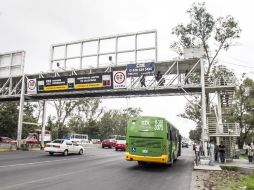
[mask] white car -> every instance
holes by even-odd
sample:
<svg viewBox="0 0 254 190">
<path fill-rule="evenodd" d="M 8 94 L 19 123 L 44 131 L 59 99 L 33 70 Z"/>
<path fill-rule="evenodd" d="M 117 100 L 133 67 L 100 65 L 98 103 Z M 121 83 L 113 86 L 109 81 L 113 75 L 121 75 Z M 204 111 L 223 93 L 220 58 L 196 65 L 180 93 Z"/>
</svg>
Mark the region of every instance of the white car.
<svg viewBox="0 0 254 190">
<path fill-rule="evenodd" d="M 62 139 L 57 139 L 49 143 L 47 143 L 44 150 L 50 154 L 51 155 L 53 155 L 55 153 L 61 153 L 65 156 L 67 156 L 69 154 L 78 154 L 82 155 L 84 151 L 84 148 L 81 146 L 77 144 L 72 142 L 73 141 Z"/>
</svg>

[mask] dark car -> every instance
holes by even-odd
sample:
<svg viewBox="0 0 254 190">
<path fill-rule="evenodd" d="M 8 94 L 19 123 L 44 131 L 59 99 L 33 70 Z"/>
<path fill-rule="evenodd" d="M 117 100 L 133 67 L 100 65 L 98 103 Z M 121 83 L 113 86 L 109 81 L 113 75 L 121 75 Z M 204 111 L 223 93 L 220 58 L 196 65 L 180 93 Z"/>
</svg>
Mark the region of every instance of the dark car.
<svg viewBox="0 0 254 190">
<path fill-rule="evenodd" d="M 110 148 L 115 147 L 116 141 L 115 139 L 105 139 L 107 140 L 103 140 L 102 143 L 102 148 L 106 148 L 104 147 Z"/>
<path fill-rule="evenodd" d="M 182 142 L 182 147 L 184 147 L 188 148 L 189 146 L 187 142 Z"/>
</svg>

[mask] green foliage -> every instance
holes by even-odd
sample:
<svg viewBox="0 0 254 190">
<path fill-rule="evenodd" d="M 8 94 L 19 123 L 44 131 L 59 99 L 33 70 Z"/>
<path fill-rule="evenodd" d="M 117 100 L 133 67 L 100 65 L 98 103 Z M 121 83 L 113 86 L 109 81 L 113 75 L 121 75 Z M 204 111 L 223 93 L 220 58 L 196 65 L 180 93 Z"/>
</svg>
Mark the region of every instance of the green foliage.
<svg viewBox="0 0 254 190">
<path fill-rule="evenodd" d="M 232 171 L 238 172 L 240 168 L 235 166 L 220 166 L 223 170 Z"/>
<path fill-rule="evenodd" d="M 86 99 L 74 100 L 61 100 L 54 102 L 57 113 L 56 118 L 48 117 L 47 127 L 52 133 L 53 139 L 58 138 L 62 138 L 64 134 L 69 133 L 73 133 L 88 134 L 90 138 L 106 138 L 110 135 L 114 134 L 121 135 L 125 135 L 125 132 L 128 118 L 134 116 L 138 115 L 142 112 L 140 108 L 130 108 L 123 110 L 110 110 L 105 112 L 100 107 L 101 100 L 97 99 L 87 98 Z"/>
<path fill-rule="evenodd" d="M 204 51 L 204 56 L 207 62 L 207 68 L 206 75 L 209 76 L 209 80 L 213 81 L 221 75 L 232 77 L 235 75 L 226 68 L 220 67 L 213 67 L 217 62 L 216 58 L 221 50 L 228 50 L 234 39 L 239 38 L 241 30 L 237 22 L 232 16 L 220 17 L 216 19 L 208 12 L 205 6 L 205 3 L 195 3 L 186 11 L 190 19 L 188 24 L 180 24 L 173 28 L 172 32 L 179 40 L 172 43 L 171 48 L 175 51 L 181 56 L 183 53 L 184 48 L 202 48 Z M 199 128 L 201 127 L 201 116 L 200 99 L 196 98 L 191 104 L 189 101 L 185 107 L 185 113 L 178 115 L 181 117 L 192 120 L 196 123 L 197 129 L 190 132 L 191 138 L 195 139 L 199 137 L 200 132 Z M 206 96 L 206 101 L 209 102 L 209 95 Z"/>
<path fill-rule="evenodd" d="M 240 127 L 240 133 L 239 144 L 241 149 L 244 143 L 244 142 L 249 143 L 251 142 L 251 137 L 249 136 L 254 128 L 254 82 L 252 79 L 248 78 L 242 79 L 243 80 L 241 84 L 238 87 L 235 94 L 235 98 L 234 100 L 233 107 L 231 115 L 232 115 L 229 119 L 232 121 L 239 123 Z"/>
<path fill-rule="evenodd" d="M 36 108 L 37 108 L 35 104 L 25 103 L 23 112 L 24 112 L 23 120 L 24 122 L 37 123 L 37 120 L 33 114 L 34 114 Z M 26 138 L 31 131 L 36 128 L 41 128 L 35 125 L 33 125 L 23 124 L 22 131 L 22 138 Z"/>
<path fill-rule="evenodd" d="M 91 117 L 91 115 L 97 115 L 95 114 L 90 114 L 89 111 L 94 109 L 89 109 L 85 108 L 84 110 L 86 110 L 85 118 L 82 117 L 82 112 L 79 113 L 79 115 L 76 115 L 70 118 L 69 123 L 68 121 L 68 126 L 72 132 L 79 133 L 84 133 L 89 135 L 89 138 L 98 138 L 102 139 L 106 138 L 110 135 L 114 134 L 119 135 L 125 135 L 126 131 L 127 122 L 129 117 L 133 117 L 138 115 L 142 112 L 140 108 L 130 108 L 120 111 L 122 110 L 110 110 L 103 112 L 101 117 L 99 118 L 95 117 L 95 118 Z"/>
<path fill-rule="evenodd" d="M 127 122 L 130 117 L 135 117 L 139 115 L 143 111 L 139 108 L 127 108 L 129 109 L 119 110 L 110 110 L 104 113 L 100 120 L 99 124 L 100 128 L 101 137 L 103 138 L 107 138 L 108 136 L 113 134 L 120 135 L 126 135 L 126 132 Z"/>
<path fill-rule="evenodd" d="M 212 67 L 216 62 L 216 58 L 221 50 L 228 50 L 228 49 L 232 43 L 233 39 L 239 38 L 241 30 L 237 22 L 233 17 L 229 15 L 225 17 L 220 17 L 216 19 L 208 12 L 205 6 L 205 3 L 194 3 L 191 8 L 187 10 L 187 14 L 189 14 L 190 20 L 188 24 L 184 25 L 185 24 L 180 24 L 173 28 L 172 33 L 178 37 L 178 41 L 173 42 L 172 46 L 170 47 L 180 55 L 183 55 L 183 49 L 186 48 L 201 47 L 204 49 L 205 55 L 204 55 L 206 59 L 208 64 L 207 75 L 209 74 Z M 214 50 L 214 55 L 210 52 Z M 215 46 L 213 45 L 217 46 L 213 49 L 211 48 Z"/>
<path fill-rule="evenodd" d="M 18 117 L 19 112 L 19 108 L 17 103 L 1 103 L 0 106 L 0 132 L 1 136 L 6 136 L 15 139 L 17 138 Z M 34 116 L 33 117 L 34 109 L 34 105 L 29 103 L 26 103 L 24 106 L 24 112 L 23 121 L 36 123 L 37 122 Z M 35 128 L 35 126 L 34 125 L 30 125 L 24 124 L 23 127 L 22 134 L 22 138 L 25 138 L 31 130 Z"/>
<path fill-rule="evenodd" d="M 228 78 L 232 80 L 236 80 L 236 76 L 235 76 L 234 72 L 233 72 L 227 67 L 223 65 L 217 65 L 219 66 L 214 66 L 212 69 L 210 74 L 209 75 L 209 80 L 212 81 L 216 81 L 214 80 L 219 79 L 223 76 L 224 78 Z"/>
<path fill-rule="evenodd" d="M 201 137 L 201 131 L 202 133 L 201 127 L 197 127 L 196 129 L 192 130 L 191 129 L 189 133 L 189 137 L 192 141 L 196 142 L 200 141 Z"/>
<path fill-rule="evenodd" d="M 6 136 L 11 138 L 16 139 L 17 135 L 18 116 L 18 108 L 16 103 L 1 103 L 0 106 L 0 132 L 1 136 Z"/>
<path fill-rule="evenodd" d="M 244 178 L 244 183 L 245 183 L 247 187 L 246 190 L 253 190 L 254 188 L 254 174 L 250 175 L 249 175 L 245 177 Z"/>
<path fill-rule="evenodd" d="M 194 121 L 196 123 L 196 127 L 201 127 L 201 107 L 200 109 L 201 102 L 200 98 L 196 97 L 192 102 L 188 102 L 185 106 L 185 113 L 180 114 L 177 116 Z"/>
<path fill-rule="evenodd" d="M 55 107 L 56 113 L 56 118 L 50 118 L 50 123 L 48 123 L 48 127 L 52 130 L 54 139 L 55 138 L 62 138 L 64 134 L 72 132 L 80 132 L 84 131 L 84 127 L 86 126 L 86 122 L 94 120 L 98 118 L 102 112 L 102 109 L 98 109 L 101 101 L 99 99 L 85 98 L 86 99 L 72 100 L 61 100 L 55 101 L 53 102 Z"/>
</svg>

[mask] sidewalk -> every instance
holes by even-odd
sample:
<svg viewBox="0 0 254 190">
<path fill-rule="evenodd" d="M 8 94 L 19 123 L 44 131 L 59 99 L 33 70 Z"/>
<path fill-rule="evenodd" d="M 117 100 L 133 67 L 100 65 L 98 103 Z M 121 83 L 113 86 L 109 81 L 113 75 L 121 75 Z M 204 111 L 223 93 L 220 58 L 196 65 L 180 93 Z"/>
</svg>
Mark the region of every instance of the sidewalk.
<svg viewBox="0 0 254 190">
<path fill-rule="evenodd" d="M 246 173 L 250 173 L 254 172 L 254 162 L 250 163 L 249 162 L 248 160 L 244 159 L 233 159 L 233 161 L 229 162 L 224 163 L 226 164 L 221 164 L 220 162 L 220 167 L 235 167 L 239 168 L 239 170 Z"/>
<path fill-rule="evenodd" d="M 234 159 L 231 161 L 228 160 L 226 163 L 222 163 L 216 162 L 215 161 L 214 166 L 206 165 L 200 165 L 196 166 L 194 163 L 194 170 L 209 170 L 207 171 L 221 170 L 221 167 L 236 167 L 240 169 L 240 171 L 245 171 L 246 169 L 246 172 L 254 172 L 254 162 L 250 163 L 249 162 L 248 160 L 244 159 Z"/>
<path fill-rule="evenodd" d="M 194 162 L 194 166 L 192 174 L 191 189 L 192 190 L 209 190 L 214 188 L 210 187 L 211 183 L 213 184 L 213 181 L 210 180 L 212 176 L 218 175 L 222 175 L 223 171 L 222 172 L 223 167 L 232 167 L 233 172 L 232 170 L 230 173 L 232 172 L 234 176 L 235 175 L 238 175 L 233 171 L 238 171 L 241 173 L 254 173 L 254 161 L 253 163 L 249 163 L 249 161 L 245 159 L 233 159 L 232 161 L 228 161 L 224 163 L 215 162 L 214 166 L 204 165 L 200 165 L 196 166 Z"/>
</svg>

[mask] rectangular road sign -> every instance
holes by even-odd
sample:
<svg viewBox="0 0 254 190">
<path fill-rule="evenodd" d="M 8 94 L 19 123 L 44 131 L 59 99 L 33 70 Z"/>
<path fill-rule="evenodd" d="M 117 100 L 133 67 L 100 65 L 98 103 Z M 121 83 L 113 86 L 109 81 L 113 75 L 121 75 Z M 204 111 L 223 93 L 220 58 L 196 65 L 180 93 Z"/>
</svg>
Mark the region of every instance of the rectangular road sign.
<svg viewBox="0 0 254 190">
<path fill-rule="evenodd" d="M 155 70 L 155 66 L 154 62 L 148 62 L 150 63 L 145 63 L 129 64 L 127 66 L 127 77 L 140 77 L 142 75 L 149 76 L 154 75 Z"/>
<path fill-rule="evenodd" d="M 61 91 L 65 91 L 86 90 L 94 90 L 111 89 L 113 88 L 112 83 L 112 73 L 100 73 L 98 74 L 88 74 L 84 75 L 68 76 L 59 77 L 51 78 L 45 78 L 37 79 L 37 92 L 40 93 L 54 92 Z"/>
</svg>

